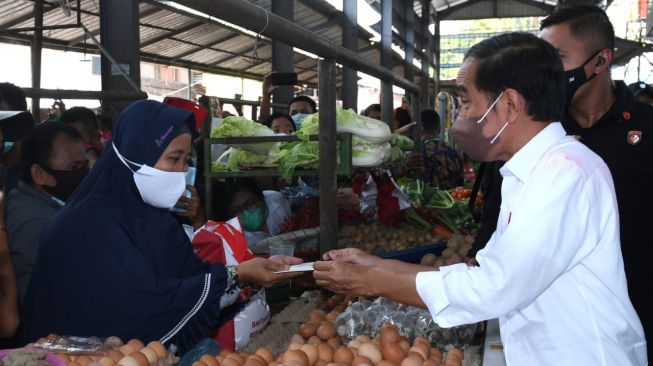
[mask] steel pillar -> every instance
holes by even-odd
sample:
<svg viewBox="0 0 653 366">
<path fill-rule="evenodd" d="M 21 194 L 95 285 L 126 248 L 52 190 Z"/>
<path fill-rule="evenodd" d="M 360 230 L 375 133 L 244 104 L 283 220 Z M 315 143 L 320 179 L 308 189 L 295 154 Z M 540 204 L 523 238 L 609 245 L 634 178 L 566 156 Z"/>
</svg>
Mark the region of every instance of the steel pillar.
<svg viewBox="0 0 653 366">
<path fill-rule="evenodd" d="M 101 78 L 103 91 L 137 91 L 133 86 L 140 87 L 139 11 L 139 2 L 128 0 L 100 0 L 100 25 L 102 45 L 106 51 L 117 63 L 112 62 L 103 52 L 101 59 Z M 118 115 L 130 102 L 111 100 L 103 103 L 103 114 L 115 121 Z M 124 73 L 136 84 L 133 85 L 126 79 Z"/>
<path fill-rule="evenodd" d="M 358 47 L 358 35 L 357 12 L 357 0 L 344 0 L 343 4 L 344 14 L 342 28 L 342 39 L 344 47 L 352 51 L 357 53 Z M 342 92 L 344 109 L 352 108 L 357 111 L 357 96 L 358 92 L 357 77 L 357 70 L 345 66 L 343 69 L 343 94 Z"/>
<path fill-rule="evenodd" d="M 414 68 L 413 63 L 415 51 L 415 35 L 414 28 L 415 14 L 412 0 L 404 0 L 405 38 L 405 50 L 404 73 L 404 78 L 412 82 L 414 79 Z"/>
<path fill-rule="evenodd" d="M 429 106 L 429 77 L 428 73 L 429 69 L 429 54 L 431 50 L 429 43 L 431 37 L 428 28 L 430 20 L 430 0 L 423 0 L 422 3 L 421 28 L 420 47 L 423 54 L 420 81 L 420 105 L 425 107 Z"/>
<path fill-rule="evenodd" d="M 44 0 L 36 0 L 34 3 L 34 32 L 31 47 L 31 57 L 32 79 L 32 88 L 40 88 L 41 84 L 41 68 L 42 54 L 43 32 L 42 28 L 43 24 L 44 4 Z M 41 122 L 40 111 L 40 98 L 36 97 L 37 98 L 32 98 L 31 109 L 32 114 L 37 122 Z"/>
<path fill-rule="evenodd" d="M 293 47 L 281 41 L 272 39 L 272 71 L 277 72 L 294 72 Z M 287 20 L 292 22 L 294 18 L 294 2 L 286 0 L 272 0 L 271 5 L 273 13 Z M 281 86 L 273 92 L 273 102 L 287 106 L 293 97 L 294 91 L 294 86 Z M 280 110 L 276 108 L 272 108 L 275 112 Z M 288 111 L 286 106 L 282 111 Z"/>
<path fill-rule="evenodd" d="M 392 53 L 392 0 L 381 0 L 381 13 L 382 17 L 381 22 L 381 66 L 391 71 L 393 66 Z M 392 82 L 385 80 L 381 80 L 381 112 L 382 120 L 389 125 L 392 126 L 393 112 L 393 97 Z"/>
<path fill-rule="evenodd" d="M 337 189 L 337 180 L 336 169 L 337 165 L 336 102 L 336 79 L 335 62 L 330 59 L 323 59 L 318 62 L 319 84 L 318 82 L 320 112 L 319 117 L 319 172 L 320 206 L 320 222 L 319 249 L 321 254 L 336 248 L 338 234 L 337 221 L 336 193 Z"/>
</svg>

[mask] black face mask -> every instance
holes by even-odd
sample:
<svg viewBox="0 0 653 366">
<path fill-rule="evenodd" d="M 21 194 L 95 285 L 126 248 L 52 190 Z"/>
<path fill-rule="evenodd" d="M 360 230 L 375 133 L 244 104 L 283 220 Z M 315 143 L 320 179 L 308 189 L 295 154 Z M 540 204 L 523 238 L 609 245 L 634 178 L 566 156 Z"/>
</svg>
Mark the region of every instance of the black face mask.
<svg viewBox="0 0 653 366">
<path fill-rule="evenodd" d="M 43 186 L 43 189 L 51 195 L 62 201 L 66 202 L 75 190 L 81 183 L 87 175 L 89 171 L 89 167 L 85 167 L 74 170 L 67 171 L 50 169 L 52 168 L 43 167 L 43 169 L 55 178 L 57 185 L 53 187 Z"/>
<path fill-rule="evenodd" d="M 568 82 L 567 89 L 567 106 L 570 105 L 574 95 L 581 86 L 586 83 L 593 79 L 597 74 L 595 73 L 588 78 L 587 78 L 585 73 L 584 66 L 592 60 L 601 50 L 599 50 L 591 56 L 582 64 L 578 67 L 567 71 L 565 71 L 565 76 Z"/>
</svg>

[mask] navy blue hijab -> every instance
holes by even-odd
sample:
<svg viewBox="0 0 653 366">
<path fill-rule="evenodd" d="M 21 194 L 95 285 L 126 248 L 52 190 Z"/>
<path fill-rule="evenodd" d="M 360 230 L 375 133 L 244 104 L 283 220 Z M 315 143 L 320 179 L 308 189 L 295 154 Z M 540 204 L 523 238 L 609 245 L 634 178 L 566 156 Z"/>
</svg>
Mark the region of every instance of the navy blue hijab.
<svg viewBox="0 0 653 366">
<path fill-rule="evenodd" d="M 226 273 L 223 265 L 210 265 L 202 261 L 193 253 L 190 242 L 181 227 L 168 210 L 156 208 L 144 203 L 135 185 L 132 172 L 119 159 L 113 149 L 107 146 L 100 160 L 44 233 L 40 245 L 39 256 L 21 314 L 20 342 L 27 343 L 51 333 L 84 336 L 117 336 L 125 340 L 137 338 L 146 342 L 154 340 L 176 344 L 182 351 L 190 348 L 203 337 L 209 336 L 218 323 L 220 300 L 226 286 Z M 113 142 L 120 153 L 130 161 L 153 166 L 185 123 L 193 132 L 194 117 L 191 113 L 153 101 L 139 101 L 130 105 L 119 117 L 113 135 Z"/>
</svg>

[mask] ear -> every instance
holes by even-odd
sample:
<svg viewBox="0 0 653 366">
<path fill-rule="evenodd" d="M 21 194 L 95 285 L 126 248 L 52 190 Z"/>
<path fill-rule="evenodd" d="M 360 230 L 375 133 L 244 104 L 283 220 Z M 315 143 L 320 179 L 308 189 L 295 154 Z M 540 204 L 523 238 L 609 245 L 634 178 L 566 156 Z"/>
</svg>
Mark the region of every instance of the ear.
<svg viewBox="0 0 653 366">
<path fill-rule="evenodd" d="M 609 49 L 605 49 L 600 51 L 598 55 L 595 69 L 594 73 L 599 74 L 608 71 L 613 60 L 613 52 Z"/>
<path fill-rule="evenodd" d="M 518 120 L 521 116 L 527 112 L 526 104 L 524 99 L 522 95 L 514 89 L 509 88 L 504 91 L 504 97 L 506 101 L 506 116 L 507 122 L 511 124 Z"/>
<path fill-rule="evenodd" d="M 54 187 L 57 183 L 55 178 L 50 174 L 44 170 L 41 166 L 37 164 L 33 164 L 30 169 L 31 176 L 34 183 L 40 186 L 45 186 Z"/>
</svg>

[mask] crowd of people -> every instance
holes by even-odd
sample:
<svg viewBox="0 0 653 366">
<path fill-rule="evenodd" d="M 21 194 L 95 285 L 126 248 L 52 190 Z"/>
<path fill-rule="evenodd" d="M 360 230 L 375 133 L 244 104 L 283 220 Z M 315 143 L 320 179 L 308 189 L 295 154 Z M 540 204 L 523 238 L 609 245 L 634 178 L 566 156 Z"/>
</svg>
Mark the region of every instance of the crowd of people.
<svg viewBox="0 0 653 366">
<path fill-rule="evenodd" d="M 647 365 L 647 338 L 653 334 L 653 287 L 647 259 L 651 251 L 646 229 L 653 203 L 653 150 L 648 138 L 653 122 L 651 86 L 612 81 L 609 70 L 614 56 L 614 30 L 604 11 L 594 6 L 561 7 L 542 21 L 540 38 L 527 33 L 508 33 L 484 40 L 467 50 L 455 84 L 460 107 L 451 130 L 457 150 L 442 139 L 441 118 L 435 110 L 424 109 L 419 116 L 422 128 L 417 152 L 406 157 L 405 169 L 435 188 L 450 189 L 463 184 L 463 157 L 487 164 L 479 185 L 486 195 L 481 227 L 471 257 L 463 263 L 435 268 L 382 259 L 352 248 L 329 252 L 314 266 L 317 284 L 334 291 L 354 295 L 381 296 L 429 309 L 436 323 L 446 327 L 499 317 L 507 362 L 514 365 L 562 364 Z M 15 85 L 0 82 L 0 110 L 16 112 L 0 115 L 0 133 L 3 188 L 0 208 L 0 336 L 21 345 L 51 333 L 93 336 L 115 336 L 173 343 L 183 352 L 211 334 L 220 322 L 220 312 L 234 302 L 233 294 L 248 286 L 267 286 L 294 276 L 279 272 L 302 260 L 292 257 L 255 258 L 236 265 L 208 264 L 197 257 L 190 246 L 195 232 L 209 220 L 223 222 L 238 216 L 249 244 L 277 234 L 292 210 L 287 199 L 260 179 L 243 179 L 213 184 L 212 212 L 204 212 L 202 185 L 187 185 L 187 175 L 196 174 L 198 184 L 203 173 L 192 157 L 201 153 L 201 131 L 192 112 L 154 101 L 134 101 L 118 118 L 108 140 L 92 110 L 76 106 L 63 112 L 58 120 L 36 124 L 28 115 L 25 94 Z M 303 118 L 318 111 L 314 99 L 296 95 L 288 104 L 288 113 L 270 110 L 271 93 L 278 87 L 265 78 L 259 121 L 278 134 L 291 134 L 301 128 Z M 410 100 L 405 99 L 388 122 L 395 132 L 410 135 L 416 124 L 410 110 Z M 340 205 L 358 206 L 357 196 L 350 192 L 338 196 Z M 360 113 L 381 120 L 381 104 L 372 104 Z"/>
</svg>

